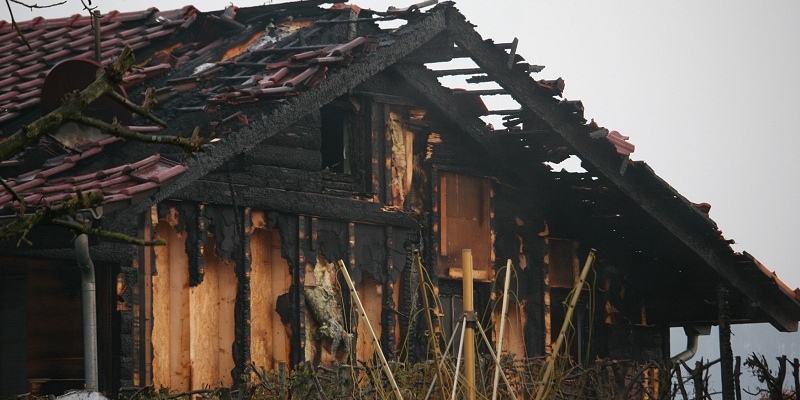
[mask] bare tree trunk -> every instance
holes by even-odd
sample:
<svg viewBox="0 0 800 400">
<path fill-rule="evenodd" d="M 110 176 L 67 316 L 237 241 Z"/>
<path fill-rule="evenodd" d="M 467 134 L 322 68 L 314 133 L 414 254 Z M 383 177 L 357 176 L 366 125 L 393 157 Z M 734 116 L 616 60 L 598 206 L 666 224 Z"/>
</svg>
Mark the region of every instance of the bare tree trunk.
<svg viewBox="0 0 800 400">
<path fill-rule="evenodd" d="M 782 357 L 778 357 L 779 365 L 778 373 L 774 380 L 774 385 L 770 389 L 770 400 L 783 400 L 783 384 L 786 376 L 787 358 L 784 354 Z"/>
<path fill-rule="evenodd" d="M 695 395 L 695 400 L 703 400 L 705 392 L 705 387 L 702 373 L 703 369 L 702 361 L 696 361 L 694 370 L 690 371 L 693 383 Z"/>
<path fill-rule="evenodd" d="M 675 368 L 677 380 L 678 387 L 682 396 L 683 400 L 689 400 L 688 394 L 683 379 L 680 368 L 680 365 L 676 365 Z"/>
<path fill-rule="evenodd" d="M 792 364 L 793 369 L 794 385 L 794 396 L 795 400 L 800 399 L 800 362 L 798 358 L 794 358 Z"/>
<path fill-rule="evenodd" d="M 734 379 L 736 400 L 742 400 L 742 394 L 740 376 L 741 378 L 741 359 L 740 355 L 735 357 Z"/>
</svg>

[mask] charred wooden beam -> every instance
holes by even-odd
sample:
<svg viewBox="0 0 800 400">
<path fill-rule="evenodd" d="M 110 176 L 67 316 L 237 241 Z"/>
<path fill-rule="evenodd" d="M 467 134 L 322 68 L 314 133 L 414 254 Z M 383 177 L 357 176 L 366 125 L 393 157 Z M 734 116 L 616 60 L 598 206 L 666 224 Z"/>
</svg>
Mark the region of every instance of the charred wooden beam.
<svg viewBox="0 0 800 400">
<path fill-rule="evenodd" d="M 300 191 L 316 193 L 321 193 L 323 189 L 323 178 L 320 172 L 301 171 L 279 167 L 254 165 L 248 167 L 248 172 L 218 173 L 209 174 L 205 179 L 209 180 L 237 185 L 256 185 L 267 188 L 271 188 L 294 191 Z"/>
<path fill-rule="evenodd" d="M 185 249 L 188 257 L 189 279 L 189 283 L 191 287 L 199 285 L 204 280 L 204 249 L 207 241 L 208 233 L 208 221 L 205 214 L 205 204 L 199 203 L 193 206 L 193 212 L 187 213 L 181 211 L 181 217 L 189 220 L 186 221 L 187 231 L 187 239 L 185 243 Z"/>
<path fill-rule="evenodd" d="M 322 160 L 321 153 L 317 150 L 306 149 L 277 146 L 262 143 L 246 154 L 245 159 L 247 164 L 266 165 L 303 170 L 310 171 L 318 171 L 322 169 Z"/>
<path fill-rule="evenodd" d="M 152 204 L 168 198 L 201 177 L 218 168 L 224 163 L 237 155 L 249 151 L 259 143 L 285 129 L 296 121 L 335 99 L 401 59 L 445 30 L 445 12 L 446 8 L 442 7 L 409 24 L 409 28 L 404 35 L 398 35 L 392 44 L 373 56 L 360 59 L 334 74 L 315 88 L 302 93 L 263 118 L 254 118 L 249 125 L 230 137 L 207 147 L 204 152 L 187 162 L 188 169 L 170 185 L 161 189 L 155 197 L 127 209 L 116 216 L 121 220 L 129 220 L 144 211 Z"/>
<path fill-rule="evenodd" d="M 323 20 L 314 22 L 314 25 L 326 25 L 349 24 L 355 24 L 365 22 L 373 22 L 382 21 L 395 20 L 398 18 L 394 16 L 390 16 L 386 17 L 362 18 L 351 20 Z"/>
<path fill-rule="evenodd" d="M 373 201 L 385 202 L 385 198 L 381 191 L 381 184 L 383 175 L 385 171 L 381 164 L 383 148 L 383 143 L 385 135 L 385 125 L 383 119 L 383 106 L 375 102 L 370 102 L 371 121 L 370 140 L 371 155 L 370 164 L 371 165 L 370 178 L 371 182 L 367 189 L 373 194 Z"/>
<path fill-rule="evenodd" d="M 507 109 L 505 110 L 490 110 L 488 114 L 491 115 L 518 115 L 523 111 L 520 109 Z"/>
<path fill-rule="evenodd" d="M 608 180 L 610 184 L 630 198 L 657 224 L 706 265 L 718 274 L 726 284 L 748 297 L 751 302 L 757 305 L 775 327 L 783 331 L 796 331 L 800 317 L 796 303 L 787 297 L 785 299 L 752 284 L 736 266 L 729 248 L 720 246 L 714 235 L 706 234 L 712 231 L 705 217 L 700 215 L 680 213 L 679 209 L 692 206 L 675 191 L 682 204 L 659 197 L 653 189 L 668 186 L 644 163 L 633 163 L 624 175 L 619 174 L 621 160 L 611 143 L 590 139 L 591 127 L 576 122 L 574 116 L 565 111 L 547 91 L 540 88 L 528 75 L 509 68 L 504 61 L 507 54 L 482 38 L 459 12 L 448 8 L 447 18 L 448 26 L 458 46 L 464 49 L 481 68 L 494 77 L 501 86 L 510 92 L 517 102 L 540 117 L 574 149 L 588 169 L 596 171 Z M 705 231 L 697 227 L 709 227 Z"/>
<path fill-rule="evenodd" d="M 395 355 L 393 351 L 396 345 L 396 306 L 393 295 L 395 288 L 396 281 L 394 271 L 394 263 L 392 255 L 393 249 L 393 228 L 387 225 L 385 228 L 386 260 L 385 258 L 388 279 L 383 283 L 383 293 L 381 319 L 382 332 L 381 345 L 385 357 L 391 360 L 395 359 Z"/>
<path fill-rule="evenodd" d="M 401 62 L 408 63 L 427 63 L 446 62 L 452 60 L 454 55 L 455 49 L 453 40 L 451 35 L 445 31 L 434 38 L 404 58 Z"/>
<path fill-rule="evenodd" d="M 476 75 L 466 79 L 464 80 L 468 83 L 476 83 L 491 82 L 495 81 L 489 76 L 487 75 Z"/>
<path fill-rule="evenodd" d="M 305 352 L 306 350 L 305 332 L 306 326 L 306 308 L 304 296 L 302 295 L 305 282 L 305 265 L 307 261 L 305 258 L 304 245 L 309 244 L 308 232 L 309 226 L 308 217 L 302 215 L 298 217 L 297 232 L 297 236 L 295 242 L 296 257 L 291 265 L 292 271 L 292 286 L 293 290 L 290 290 L 292 304 L 295 308 L 294 318 L 292 322 L 291 351 L 291 356 L 292 366 L 297 365 L 306 360 Z"/>
<path fill-rule="evenodd" d="M 498 51 L 505 53 L 505 49 L 506 50 L 516 49 L 516 39 L 515 42 L 505 43 L 497 43 L 493 44 Z M 469 53 L 459 45 L 456 48 L 454 52 L 454 58 L 459 58 L 470 57 Z M 509 55 L 506 52 L 506 59 Z M 511 57 L 514 57 L 514 54 L 511 54 Z"/>
<path fill-rule="evenodd" d="M 432 72 L 435 76 L 439 77 L 448 76 L 465 75 L 482 74 L 486 72 L 480 68 L 467 68 L 465 69 L 438 70 L 433 70 Z"/>
<path fill-rule="evenodd" d="M 321 194 L 296 192 L 254 186 L 236 185 L 231 185 L 224 183 L 201 180 L 193 183 L 185 190 L 175 195 L 178 199 L 226 205 L 241 204 L 248 204 L 252 209 L 275 210 L 292 214 L 314 215 L 337 220 L 350 220 L 393 225 L 404 227 L 415 227 L 419 225 L 413 218 L 403 213 L 383 210 L 382 204 Z M 234 186 L 234 193 L 229 189 Z"/>
<path fill-rule="evenodd" d="M 456 95 L 502 95 L 509 94 L 505 89 L 485 89 L 483 90 L 453 90 L 453 94 Z"/>
<path fill-rule="evenodd" d="M 252 261 L 252 253 L 250 247 L 250 239 L 252 228 L 251 209 L 247 207 L 240 211 L 234 210 L 239 216 L 240 222 L 237 227 L 240 231 L 241 242 L 238 250 L 236 266 L 237 288 L 234 315 L 234 333 L 235 337 L 232 349 L 235 367 L 231 372 L 233 380 L 237 384 L 243 382 L 247 365 L 251 360 L 251 330 L 250 326 L 251 312 L 251 294 L 250 277 Z"/>
</svg>

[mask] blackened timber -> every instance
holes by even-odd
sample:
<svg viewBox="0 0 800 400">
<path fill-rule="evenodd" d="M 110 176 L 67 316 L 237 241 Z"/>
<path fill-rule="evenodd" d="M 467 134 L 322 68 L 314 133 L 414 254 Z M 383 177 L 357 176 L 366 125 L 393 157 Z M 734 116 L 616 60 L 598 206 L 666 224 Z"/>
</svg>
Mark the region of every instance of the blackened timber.
<svg viewBox="0 0 800 400">
<path fill-rule="evenodd" d="M 305 264 L 314 260 L 305 260 L 304 247 L 309 246 L 308 230 L 309 226 L 308 217 L 300 214 L 297 221 L 297 236 L 294 242 L 295 246 L 296 256 L 290 262 L 292 270 L 292 281 L 291 300 L 295 310 L 292 326 L 291 347 L 290 355 L 293 366 L 297 365 L 306 359 L 305 352 L 306 344 L 305 340 L 306 336 L 306 327 L 305 299 L 302 294 L 304 289 L 305 273 Z"/>
<path fill-rule="evenodd" d="M 365 22 L 385 21 L 390 20 L 396 20 L 398 17 L 391 16 L 389 17 L 363 18 L 352 20 L 328 20 L 316 21 L 313 25 L 325 25 L 346 24 L 353 24 Z"/>
<path fill-rule="evenodd" d="M 521 109 L 517 109 L 515 110 L 489 110 L 489 115 L 516 115 L 522 112 L 522 110 Z"/>
<path fill-rule="evenodd" d="M 213 173 L 207 176 L 207 180 L 210 180 L 238 185 L 255 185 L 263 187 L 295 191 L 301 191 L 315 193 L 321 193 L 323 190 L 323 175 L 319 172 L 304 171 L 272 166 L 250 165 L 247 172 L 219 173 Z"/>
<path fill-rule="evenodd" d="M 370 162 L 371 166 L 371 185 L 367 188 L 373 195 L 373 200 L 381 201 L 385 202 L 385 198 L 381 192 L 381 184 L 384 171 L 381 166 L 380 160 L 382 159 L 383 146 L 382 145 L 385 132 L 385 123 L 383 120 L 383 105 L 374 101 L 370 103 L 371 124 L 370 141 L 371 153 L 371 158 Z"/>
<path fill-rule="evenodd" d="M 320 124 L 319 121 L 302 121 L 301 123 L 297 123 L 288 128 L 284 131 L 273 136 L 265 140 L 264 143 L 277 146 L 292 147 L 315 150 L 319 150 L 321 146 Z"/>
<path fill-rule="evenodd" d="M 252 254 L 250 246 L 250 233 L 252 229 L 251 209 L 247 207 L 240 211 L 234 210 L 239 216 L 239 225 L 235 228 L 240 229 L 241 244 L 238 248 L 239 252 L 236 263 L 237 289 L 234 314 L 234 341 L 232 350 L 235 368 L 231 371 L 233 382 L 243 383 L 247 364 L 251 362 L 251 330 L 250 326 L 251 314 L 251 287 L 250 282 L 252 259 Z"/>
<path fill-rule="evenodd" d="M 395 354 L 394 350 L 396 346 L 396 315 L 397 311 L 393 292 L 397 283 L 396 274 L 394 274 L 394 263 L 392 255 L 393 247 L 393 228 L 386 225 L 385 230 L 386 258 L 385 262 L 387 270 L 387 277 L 386 281 L 381 283 L 384 285 L 383 294 L 383 304 L 381 314 L 381 323 L 382 329 L 381 336 L 381 344 L 384 355 L 387 359 L 395 360 Z"/>
<path fill-rule="evenodd" d="M 466 79 L 464 80 L 468 83 L 476 83 L 491 82 L 495 81 L 489 76 L 487 75 L 476 75 Z"/>
<path fill-rule="evenodd" d="M 477 96 L 484 95 L 504 95 L 509 94 L 507 90 L 501 89 L 486 89 L 482 90 L 453 90 L 453 95 L 479 95 Z"/>
<path fill-rule="evenodd" d="M 124 221 L 145 210 L 154 202 L 162 201 L 223 164 L 237 155 L 249 151 L 259 143 L 285 129 L 299 119 L 320 108 L 399 60 L 430 40 L 445 29 L 445 10 L 450 6 L 438 6 L 422 18 L 410 23 L 407 27 L 397 32 L 393 43 L 372 56 L 359 59 L 347 67 L 332 74 L 323 82 L 315 88 L 302 93 L 261 118 L 253 118 L 249 125 L 219 142 L 209 146 L 202 152 L 187 163 L 188 169 L 170 185 L 161 189 L 155 198 L 143 201 L 119 214 L 117 218 Z"/>
<path fill-rule="evenodd" d="M 349 220 L 392 225 L 411 228 L 419 225 L 412 217 L 400 212 L 382 210 L 382 204 L 321 194 L 287 191 L 278 189 L 237 185 L 232 185 L 234 190 L 232 195 L 230 185 L 225 183 L 200 180 L 193 183 L 185 190 L 175 195 L 178 199 L 226 205 L 233 205 L 234 200 L 237 204 L 248 204 L 251 208 L 273 210 L 293 214 L 313 215 L 340 220 Z"/>
<path fill-rule="evenodd" d="M 509 50 L 513 49 L 515 53 L 516 43 L 512 42 L 510 43 L 497 43 L 493 44 L 497 50 L 502 52 L 506 54 L 505 60 L 509 57 L 514 57 L 515 55 L 514 53 L 510 54 L 506 53 L 503 51 L 509 49 Z M 454 49 L 454 58 L 461 58 L 470 57 L 470 54 L 459 46 Z"/>
<path fill-rule="evenodd" d="M 630 198 L 650 217 L 689 251 L 718 274 L 730 287 L 743 294 L 759 306 L 774 326 L 781 331 L 796 331 L 800 317 L 796 311 L 797 306 L 790 304 L 790 298 L 776 298 L 770 293 L 753 285 L 736 266 L 729 247 L 720 246 L 716 235 L 712 234 L 714 229 L 699 212 L 685 213 L 680 209 L 692 209 L 691 203 L 684 198 L 656 175 L 649 166 L 641 162 L 630 165 L 624 175 L 619 174 L 621 159 L 610 142 L 590 139 L 591 127 L 577 123 L 567 110 L 559 106 L 558 101 L 526 74 L 507 67 L 505 60 L 507 54 L 482 38 L 459 12 L 453 9 L 447 9 L 447 24 L 458 46 L 468 52 L 477 65 L 496 78 L 496 82 L 506 89 L 522 107 L 531 111 L 543 120 L 573 148 L 588 170 L 594 170 L 608 180 L 610 184 Z M 662 187 L 672 192 L 672 197 L 664 198 L 655 194 L 658 187 Z M 702 231 L 698 226 L 706 227 Z"/>
<path fill-rule="evenodd" d="M 447 31 L 441 33 L 407 56 L 401 62 L 408 63 L 425 63 L 446 62 L 452 60 L 454 55 L 455 49 L 452 37 Z"/>
<path fill-rule="evenodd" d="M 453 91 L 442 86 L 426 67 L 420 65 L 404 64 L 399 64 L 392 67 L 392 70 L 399 74 L 407 83 L 430 101 L 438 109 L 463 130 L 474 140 L 492 155 L 499 157 L 503 156 L 495 139 L 491 135 L 491 131 L 478 117 L 464 115 L 453 96 Z"/>
<path fill-rule="evenodd" d="M 322 169 L 322 160 L 320 152 L 316 150 L 277 146 L 261 143 L 251 151 L 245 157 L 247 164 L 266 165 L 312 171 L 318 171 Z"/>
<path fill-rule="evenodd" d="M 486 72 L 480 68 L 468 68 L 466 69 L 462 69 L 440 70 L 433 70 L 432 72 L 435 76 L 440 77 L 446 76 L 465 75 L 482 74 Z"/>
</svg>

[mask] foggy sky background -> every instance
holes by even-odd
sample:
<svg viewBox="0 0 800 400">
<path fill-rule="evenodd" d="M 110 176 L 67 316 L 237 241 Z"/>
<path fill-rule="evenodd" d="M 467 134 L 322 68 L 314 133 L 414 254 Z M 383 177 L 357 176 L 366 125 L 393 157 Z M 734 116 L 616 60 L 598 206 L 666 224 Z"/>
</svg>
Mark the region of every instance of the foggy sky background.
<svg viewBox="0 0 800 400">
<path fill-rule="evenodd" d="M 511 0 L 466 0 L 455 3 L 485 38 L 492 38 L 498 43 L 520 38 L 518 51 L 529 63 L 547 66 L 535 79 L 566 79 L 565 98 L 583 100 L 587 119 L 593 118 L 602 126 L 622 132 L 637 148 L 630 158 L 647 162 L 659 175 L 691 201 L 711 203 L 710 217 L 717 222 L 725 237 L 736 240 L 735 250 L 746 250 L 773 271 L 792 288 L 800 286 L 800 269 L 796 267 L 799 217 L 795 204 L 800 196 L 796 167 L 800 138 L 795 125 L 800 104 L 800 2 L 784 0 L 758 2 L 738 0 L 671 1 Z M 778 334 L 774 329 L 733 327 L 735 351 L 786 352 L 798 357 L 800 334 Z M 115 9 L 123 11 L 139 10 L 154 6 L 164 10 L 192 4 L 204 12 L 221 9 L 231 3 L 223 0 L 93 1 L 104 12 Z M 16 20 L 27 20 L 39 15 L 54 17 L 80 13 L 80 1 L 67 0 L 67 5 L 32 12 L 15 7 Z M 405 7 L 417 0 L 350 1 L 354 4 L 383 11 L 390 5 Z M 700 343 L 701 353 L 716 358 L 717 339 L 703 338 Z M 515 107 L 497 96 L 486 100 L 491 109 Z M 684 344 L 681 331 L 674 330 L 673 348 L 679 350 Z M 265 1 L 235 1 L 236 6 L 261 5 Z M 8 12 L 3 7 L 0 18 L 8 20 Z"/>
</svg>

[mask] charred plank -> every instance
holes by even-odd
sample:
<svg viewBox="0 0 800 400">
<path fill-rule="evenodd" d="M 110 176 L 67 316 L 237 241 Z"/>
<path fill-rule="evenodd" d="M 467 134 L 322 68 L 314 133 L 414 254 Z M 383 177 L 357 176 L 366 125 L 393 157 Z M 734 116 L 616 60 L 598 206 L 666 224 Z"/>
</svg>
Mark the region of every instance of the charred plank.
<svg viewBox="0 0 800 400">
<path fill-rule="evenodd" d="M 339 220 L 348 220 L 387 224 L 411 228 L 419 225 L 415 219 L 401 212 L 385 211 L 381 204 L 320 194 L 295 192 L 263 187 L 251 187 L 240 185 L 230 185 L 218 182 L 201 180 L 192 184 L 185 190 L 175 196 L 178 199 L 204 202 L 225 205 L 233 205 L 234 201 L 240 204 L 249 204 L 253 209 L 276 210 L 291 214 L 314 215 Z M 229 189 L 234 186 L 234 193 Z"/>
</svg>

